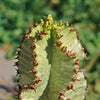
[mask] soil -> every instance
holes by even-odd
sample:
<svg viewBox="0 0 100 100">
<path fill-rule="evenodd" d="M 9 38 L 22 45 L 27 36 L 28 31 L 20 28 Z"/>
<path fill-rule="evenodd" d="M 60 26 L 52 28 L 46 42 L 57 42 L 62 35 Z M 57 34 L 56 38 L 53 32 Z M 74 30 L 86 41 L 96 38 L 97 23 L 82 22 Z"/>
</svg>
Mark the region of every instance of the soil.
<svg viewBox="0 0 100 100">
<path fill-rule="evenodd" d="M 6 52 L 7 51 L 1 50 L 0 51 L 0 100 L 10 100 L 8 99 L 7 99 L 7 95 L 10 96 L 11 96 L 14 94 L 10 91 L 8 91 L 10 90 L 5 87 L 6 86 L 10 87 L 9 86 L 12 88 L 15 88 L 15 83 L 14 85 L 13 79 L 16 75 L 16 70 L 14 66 L 13 66 L 16 61 L 15 59 L 9 59 L 9 60 L 5 58 Z M 2 96 L 3 95 L 5 96 Z"/>
</svg>

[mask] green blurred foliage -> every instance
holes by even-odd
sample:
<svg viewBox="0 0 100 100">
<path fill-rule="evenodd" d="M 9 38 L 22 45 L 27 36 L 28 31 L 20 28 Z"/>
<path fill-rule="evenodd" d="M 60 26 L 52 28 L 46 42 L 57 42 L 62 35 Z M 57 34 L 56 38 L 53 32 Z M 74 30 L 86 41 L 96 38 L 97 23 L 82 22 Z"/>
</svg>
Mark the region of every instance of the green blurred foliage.
<svg viewBox="0 0 100 100">
<path fill-rule="evenodd" d="M 41 16 L 46 16 L 49 14 L 51 14 L 58 20 L 62 19 L 64 23 L 67 21 L 75 27 L 79 33 L 79 37 L 82 41 L 82 45 L 84 46 L 87 53 L 90 58 L 86 61 L 83 62 L 83 67 L 87 69 L 88 87 L 88 93 L 87 100 L 100 100 L 100 0 L 0 0 L 0 47 L 1 47 L 5 44 L 10 44 L 11 46 L 9 50 L 8 49 L 7 57 L 10 58 L 14 56 L 16 52 L 16 47 L 19 46 L 21 39 L 21 38 L 25 31 L 28 32 L 28 27 L 32 25 L 33 22 L 40 21 L 40 19 L 43 17 Z"/>
</svg>

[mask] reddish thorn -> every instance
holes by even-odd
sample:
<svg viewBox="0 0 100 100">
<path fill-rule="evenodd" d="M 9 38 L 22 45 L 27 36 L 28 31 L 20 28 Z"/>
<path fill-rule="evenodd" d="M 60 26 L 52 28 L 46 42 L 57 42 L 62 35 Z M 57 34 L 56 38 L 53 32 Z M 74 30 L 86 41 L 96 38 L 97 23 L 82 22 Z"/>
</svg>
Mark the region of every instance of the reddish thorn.
<svg viewBox="0 0 100 100">
<path fill-rule="evenodd" d="M 78 58 L 75 62 L 76 65 L 79 65 L 79 60 Z"/>
<path fill-rule="evenodd" d="M 87 57 L 87 53 L 84 54 L 84 59 L 89 59 L 89 57 Z"/>
<path fill-rule="evenodd" d="M 73 83 L 71 83 L 67 88 L 67 90 L 73 89 Z"/>
<path fill-rule="evenodd" d="M 47 35 L 48 33 L 44 31 L 42 31 L 43 36 L 44 35 Z"/>
<path fill-rule="evenodd" d="M 76 58 L 76 54 L 74 52 L 72 55 L 73 58 Z"/>
<path fill-rule="evenodd" d="M 85 52 L 84 48 L 82 47 L 81 47 L 83 52 Z"/>
<path fill-rule="evenodd" d="M 76 30 L 76 35 L 78 38 L 78 32 Z"/>
<path fill-rule="evenodd" d="M 82 40 L 78 40 L 79 42 L 80 44 Z"/>
<path fill-rule="evenodd" d="M 34 67 L 31 72 L 34 74 L 38 73 L 37 72 L 37 71 Z"/>
<path fill-rule="evenodd" d="M 43 36 L 40 34 L 38 34 L 38 39 L 41 40 L 42 40 Z"/>
<path fill-rule="evenodd" d="M 76 75 L 74 76 L 72 81 L 74 82 L 78 80 L 77 79 Z"/>
<path fill-rule="evenodd" d="M 35 56 L 37 56 L 35 52 L 33 52 L 32 57 L 35 58 L 37 57 Z"/>
<path fill-rule="evenodd" d="M 36 72 L 38 71 L 34 68 L 30 71 L 28 71 L 34 74 L 38 73 Z"/>
<path fill-rule="evenodd" d="M 39 81 L 41 81 L 39 77 L 37 75 L 33 81 L 37 83 L 39 83 Z"/>
<path fill-rule="evenodd" d="M 59 100 L 64 100 L 60 95 L 58 99 Z"/>
<path fill-rule="evenodd" d="M 70 84 L 67 88 L 67 90 L 70 90 L 71 89 L 71 85 Z"/>
<path fill-rule="evenodd" d="M 34 27 L 35 27 L 39 24 L 37 23 L 38 22 L 34 23 Z"/>
<path fill-rule="evenodd" d="M 59 93 L 60 97 L 61 96 L 63 95 L 64 97 L 64 95 L 66 91 L 67 90 L 61 90 Z"/>
<path fill-rule="evenodd" d="M 76 75 L 79 71 L 79 68 L 77 66 L 74 71 Z"/>
<path fill-rule="evenodd" d="M 67 90 L 70 90 L 72 88 L 69 86 L 68 85 Z"/>
<path fill-rule="evenodd" d="M 73 83 L 70 84 L 71 88 L 72 90 L 73 88 Z"/>
<path fill-rule="evenodd" d="M 30 85 L 31 90 L 32 89 L 34 89 L 35 93 L 36 91 L 37 86 L 35 85 Z"/>
<path fill-rule="evenodd" d="M 32 31 L 32 27 L 29 27 L 29 33 L 33 32 Z"/>
<path fill-rule="evenodd" d="M 69 51 L 65 54 L 67 54 L 67 56 L 72 56 L 71 51 Z"/>
<path fill-rule="evenodd" d="M 26 91 L 28 88 L 28 86 L 26 85 L 23 86 L 24 91 Z"/>
<path fill-rule="evenodd" d="M 21 100 L 21 95 L 20 93 L 18 97 L 19 99 L 20 100 Z"/>
<path fill-rule="evenodd" d="M 56 46 L 60 47 L 62 45 L 61 41 L 57 41 Z"/>
<path fill-rule="evenodd" d="M 36 47 L 35 43 L 33 43 L 30 48 L 32 48 L 34 50 Z"/>
<path fill-rule="evenodd" d="M 76 30 L 71 24 L 70 29 L 72 31 L 76 31 Z"/>
<path fill-rule="evenodd" d="M 24 37 L 26 40 L 29 36 L 29 34 L 25 34 Z"/>
<path fill-rule="evenodd" d="M 62 52 L 66 52 L 66 47 L 62 47 L 61 50 Z"/>
<path fill-rule="evenodd" d="M 63 36 L 60 34 L 58 35 L 57 33 L 56 38 L 59 39 Z"/>
<path fill-rule="evenodd" d="M 32 43 L 33 42 L 35 42 L 36 38 L 37 37 L 33 37 Z"/>
<path fill-rule="evenodd" d="M 74 71 L 76 75 L 78 72 L 82 72 L 85 73 L 85 70 L 82 68 L 80 68 L 76 67 Z"/>
<path fill-rule="evenodd" d="M 34 60 L 33 63 L 34 66 L 37 66 L 38 64 L 37 60 Z"/>
</svg>

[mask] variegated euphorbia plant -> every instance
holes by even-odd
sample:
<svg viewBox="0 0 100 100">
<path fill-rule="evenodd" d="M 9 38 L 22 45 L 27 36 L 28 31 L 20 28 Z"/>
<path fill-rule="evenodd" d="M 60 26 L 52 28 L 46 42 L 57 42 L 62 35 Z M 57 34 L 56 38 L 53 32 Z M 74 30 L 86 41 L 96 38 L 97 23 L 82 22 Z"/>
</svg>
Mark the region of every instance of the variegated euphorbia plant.
<svg viewBox="0 0 100 100">
<path fill-rule="evenodd" d="M 29 28 L 29 32 L 23 36 L 23 38 L 19 49 L 17 59 L 18 57 L 18 62 L 16 63 L 18 67 L 18 74 L 16 75 L 20 76 L 20 79 L 18 83 L 19 91 L 18 95 L 19 99 L 24 100 L 83 100 L 85 99 L 85 95 L 87 83 L 84 74 L 83 69 L 79 67 L 79 62 L 84 59 L 87 59 L 85 52 L 84 54 L 84 49 L 81 45 L 80 41 L 77 36 L 78 36 L 77 30 L 72 27 L 74 26 L 69 26 L 69 24 L 68 23 L 64 24 L 60 20 L 59 24 L 55 23 L 51 15 L 49 15 L 43 19 L 41 19 L 40 23 L 35 23 L 34 26 Z"/>
</svg>

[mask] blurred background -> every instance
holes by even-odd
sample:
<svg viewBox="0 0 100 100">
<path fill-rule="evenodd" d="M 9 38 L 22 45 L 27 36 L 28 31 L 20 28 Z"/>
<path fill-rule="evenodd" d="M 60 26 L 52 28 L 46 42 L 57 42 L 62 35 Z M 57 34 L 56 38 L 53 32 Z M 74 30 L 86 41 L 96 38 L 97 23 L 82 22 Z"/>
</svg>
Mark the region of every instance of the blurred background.
<svg viewBox="0 0 100 100">
<path fill-rule="evenodd" d="M 100 0 L 0 0 L 0 100 L 15 100 L 16 91 L 15 90 L 15 85 L 13 81 L 17 79 L 14 78 L 16 74 L 15 68 L 13 67 L 15 60 L 13 59 L 16 53 L 16 50 L 20 43 L 22 35 L 26 32 L 27 32 L 30 25 L 32 25 L 32 22 L 40 21 L 40 19 L 49 14 L 50 14 L 54 17 L 57 22 L 61 19 L 62 19 L 64 23 L 68 21 L 70 25 L 72 24 L 77 30 L 78 31 L 80 40 L 82 40 L 82 44 L 85 48 L 85 52 L 87 52 L 87 56 L 90 58 L 88 60 L 84 60 L 81 64 L 82 67 L 86 69 L 86 74 L 88 82 L 88 93 L 87 100 L 100 100 Z"/>
</svg>

